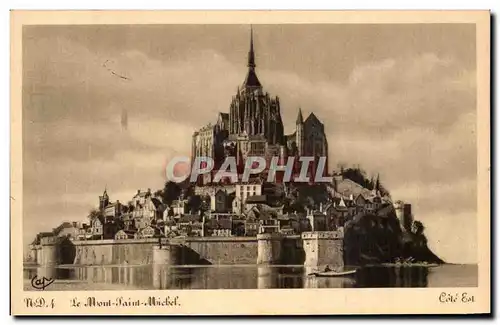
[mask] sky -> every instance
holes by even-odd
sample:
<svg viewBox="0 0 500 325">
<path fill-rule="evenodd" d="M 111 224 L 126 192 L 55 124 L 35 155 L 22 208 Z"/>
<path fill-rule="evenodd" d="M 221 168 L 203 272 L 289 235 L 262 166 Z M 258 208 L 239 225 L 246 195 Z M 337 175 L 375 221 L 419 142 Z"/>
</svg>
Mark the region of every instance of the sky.
<svg viewBox="0 0 500 325">
<path fill-rule="evenodd" d="M 176 155 L 190 155 L 191 137 L 194 130 L 210 122 L 216 122 L 217 112 L 228 112 L 231 98 L 245 79 L 250 25 L 83 25 L 79 26 L 25 26 L 23 30 L 23 211 L 24 243 L 28 244 L 38 232 L 50 230 L 64 221 L 85 221 L 89 211 L 98 205 L 98 197 L 106 187 L 112 200 L 128 201 L 138 189 L 161 189 L 165 181 L 164 168 L 169 159 Z M 474 25 L 460 24 L 298 24 L 294 25 L 253 25 L 257 72 L 265 91 L 280 98 L 282 116 L 286 132 L 293 132 L 299 106 L 306 117 L 311 111 L 323 121 L 328 140 L 330 168 L 338 164 L 359 165 L 370 175 L 380 174 L 381 182 L 390 190 L 393 200 L 400 199 L 411 203 L 415 219 L 423 221 L 431 249 L 448 262 L 477 263 L 476 155 L 476 54 Z M 121 117 L 126 110 L 128 118 L 127 128 L 122 128 Z"/>
</svg>

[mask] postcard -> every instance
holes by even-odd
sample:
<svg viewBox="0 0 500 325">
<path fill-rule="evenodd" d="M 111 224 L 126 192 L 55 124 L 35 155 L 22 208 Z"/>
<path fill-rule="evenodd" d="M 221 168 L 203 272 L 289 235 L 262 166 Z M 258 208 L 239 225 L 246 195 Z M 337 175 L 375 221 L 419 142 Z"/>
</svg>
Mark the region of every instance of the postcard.
<svg viewBox="0 0 500 325">
<path fill-rule="evenodd" d="M 16 315 L 249 315 L 490 314 L 490 12 L 483 11 L 11 11 L 11 314 Z"/>
</svg>

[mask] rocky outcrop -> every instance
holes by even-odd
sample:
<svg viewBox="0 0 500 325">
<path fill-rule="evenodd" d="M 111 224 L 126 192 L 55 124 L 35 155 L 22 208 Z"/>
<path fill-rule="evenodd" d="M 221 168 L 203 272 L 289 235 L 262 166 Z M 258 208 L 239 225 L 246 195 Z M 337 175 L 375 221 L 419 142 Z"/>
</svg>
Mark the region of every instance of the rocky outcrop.
<svg viewBox="0 0 500 325">
<path fill-rule="evenodd" d="M 345 226 L 344 245 L 344 261 L 346 265 L 358 266 L 362 265 L 386 263 L 392 263 L 399 259 L 410 259 L 414 262 L 445 263 L 429 249 L 427 245 L 427 240 L 423 232 L 423 225 L 417 221 L 417 225 L 422 226 L 415 229 L 402 229 L 398 220 L 393 212 L 383 215 L 366 214 L 359 215 L 346 222 Z"/>
</svg>

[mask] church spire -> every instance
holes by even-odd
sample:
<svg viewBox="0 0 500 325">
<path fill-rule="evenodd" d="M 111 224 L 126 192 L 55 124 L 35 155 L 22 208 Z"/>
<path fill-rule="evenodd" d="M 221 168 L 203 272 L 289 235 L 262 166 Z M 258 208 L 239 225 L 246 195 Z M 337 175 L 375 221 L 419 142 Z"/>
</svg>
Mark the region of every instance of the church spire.
<svg viewBox="0 0 500 325">
<path fill-rule="evenodd" d="M 248 55 L 248 66 L 250 69 L 254 69 L 256 67 L 255 62 L 255 58 L 253 42 L 253 28 L 251 25 L 250 38 L 250 49 Z"/>
<path fill-rule="evenodd" d="M 243 88 L 260 88 L 262 87 L 260 82 L 255 72 L 255 66 L 256 68 L 255 60 L 255 56 L 253 42 L 253 29 L 251 26 L 250 37 L 250 48 L 248 54 L 248 72 L 243 85 Z"/>
<path fill-rule="evenodd" d="M 300 106 L 299 109 L 297 118 L 296 123 L 297 124 L 302 124 L 303 122 L 303 117 L 302 112 Z"/>
</svg>

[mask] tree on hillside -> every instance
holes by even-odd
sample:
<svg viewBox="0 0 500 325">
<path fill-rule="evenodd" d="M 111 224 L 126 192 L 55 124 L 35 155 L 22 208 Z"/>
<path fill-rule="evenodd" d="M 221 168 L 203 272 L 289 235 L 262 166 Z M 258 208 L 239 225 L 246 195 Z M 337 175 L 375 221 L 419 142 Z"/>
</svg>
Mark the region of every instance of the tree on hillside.
<svg viewBox="0 0 500 325">
<path fill-rule="evenodd" d="M 376 180 L 372 179 L 374 177 L 368 178 L 365 171 L 358 166 L 354 167 L 348 168 L 341 168 L 341 173 L 344 178 L 349 179 L 354 182 L 360 185 L 369 190 L 378 189 L 378 190 L 382 196 L 390 196 L 389 192 L 381 183 L 379 175 L 378 174 Z"/>
<path fill-rule="evenodd" d="M 211 197 L 208 195 L 206 195 L 206 196 L 202 198 L 200 208 L 200 215 L 204 215 L 206 212 L 210 210 L 211 204 Z"/>
<path fill-rule="evenodd" d="M 194 196 L 195 194 L 195 188 L 192 183 L 187 183 L 187 186 L 185 183 L 183 188 L 182 186 L 182 191 L 183 195 L 185 198 L 189 198 L 190 196 Z"/>
<path fill-rule="evenodd" d="M 89 213 L 88 217 L 89 221 L 91 221 L 97 218 L 102 216 L 102 212 L 100 210 L 96 209 L 92 209 Z"/>
<path fill-rule="evenodd" d="M 167 181 L 162 192 L 162 202 L 168 205 L 172 204 L 173 201 L 177 199 L 181 193 L 181 187 L 176 183 L 171 181 Z"/>
<path fill-rule="evenodd" d="M 197 195 L 192 195 L 188 197 L 188 199 L 187 204 L 189 213 L 194 214 L 200 211 L 200 210 L 202 206 L 202 200 L 201 196 Z"/>
</svg>

